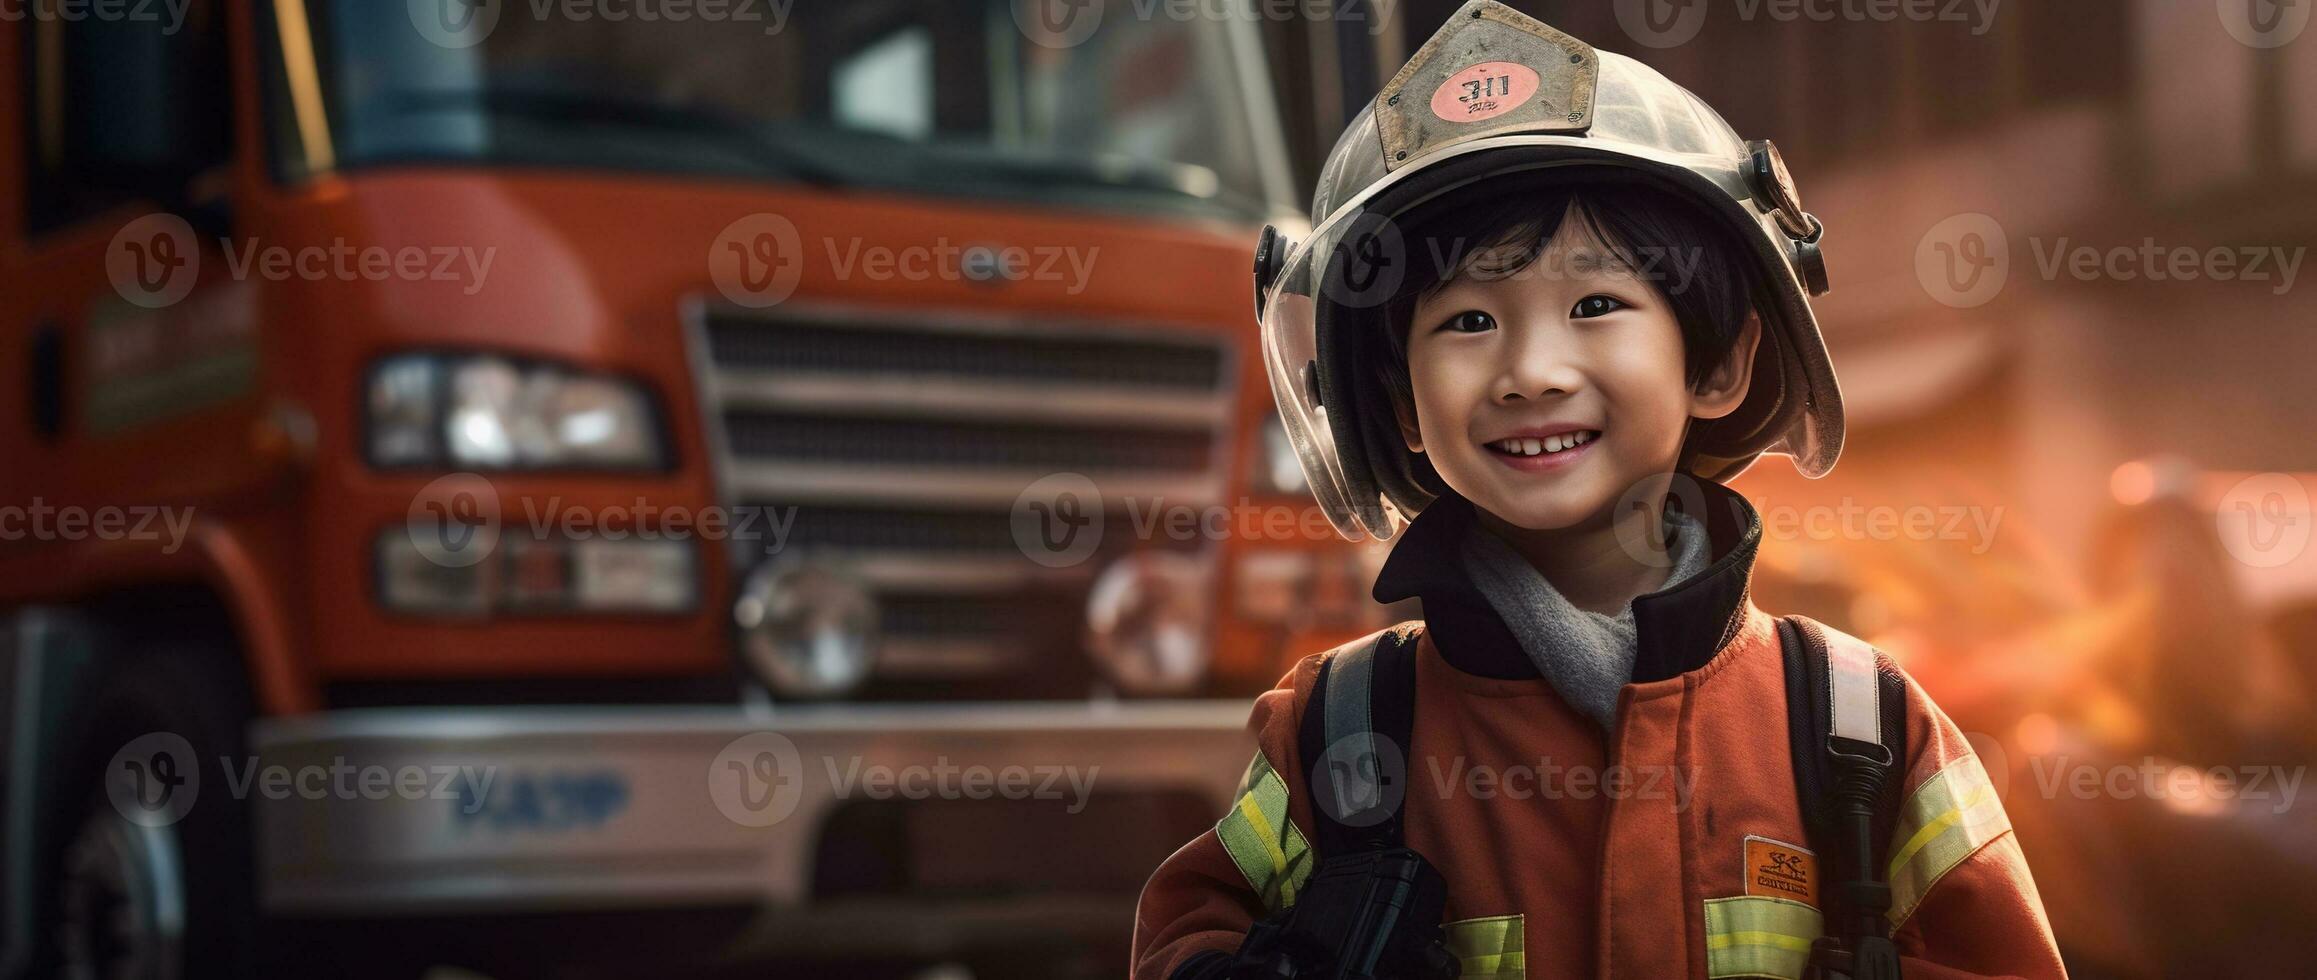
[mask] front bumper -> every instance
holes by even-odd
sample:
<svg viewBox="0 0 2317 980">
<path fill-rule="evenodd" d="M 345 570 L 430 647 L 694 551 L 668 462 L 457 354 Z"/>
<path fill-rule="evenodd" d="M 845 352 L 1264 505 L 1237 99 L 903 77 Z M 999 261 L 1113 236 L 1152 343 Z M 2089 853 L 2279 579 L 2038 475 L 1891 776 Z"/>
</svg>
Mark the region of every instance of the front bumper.
<svg viewBox="0 0 2317 980">
<path fill-rule="evenodd" d="M 978 848 L 955 846 L 959 826 L 996 837 L 1034 822 L 1043 838 L 1027 846 L 1044 855 L 1099 854 L 1119 845 L 1122 824 L 1142 836 L 1171 835 L 1160 856 L 1197 833 L 1131 818 L 1149 793 L 1194 796 L 1205 821 L 1223 812 L 1250 750 L 1244 702 L 1195 701 L 1127 704 L 568 708 L 363 709 L 257 722 L 252 731 L 256 768 L 229 775 L 249 794 L 257 819 L 261 898 L 269 913 L 296 916 L 448 915 L 740 904 L 764 909 L 764 927 L 847 916 L 846 907 L 963 915 L 1050 900 L 1039 883 L 1072 880 L 1067 867 L 1022 867 L 1011 881 L 883 868 L 863 876 L 844 866 L 857 858 L 889 864 L 903 850 L 911 863 L 973 866 Z M 897 807 L 916 829 L 896 832 L 921 846 L 887 850 L 865 836 L 832 850 L 829 836 L 855 830 L 847 823 L 894 818 Z"/>
</svg>

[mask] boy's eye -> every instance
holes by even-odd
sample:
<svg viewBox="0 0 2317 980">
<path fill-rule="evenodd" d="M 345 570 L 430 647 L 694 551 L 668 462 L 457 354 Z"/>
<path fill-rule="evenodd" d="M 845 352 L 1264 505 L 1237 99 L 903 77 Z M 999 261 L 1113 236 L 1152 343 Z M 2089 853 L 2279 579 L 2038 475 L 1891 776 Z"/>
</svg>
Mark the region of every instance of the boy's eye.
<svg viewBox="0 0 2317 980">
<path fill-rule="evenodd" d="M 1440 330 L 1459 332 L 1484 332 L 1495 328 L 1495 322 L 1489 314 L 1477 311 L 1467 311 L 1453 316 L 1440 325 Z"/>
<path fill-rule="evenodd" d="M 1571 311 L 1572 318 L 1582 319 L 1599 317 L 1627 308 L 1627 304 L 1613 297 L 1598 294 L 1581 299 Z"/>
</svg>

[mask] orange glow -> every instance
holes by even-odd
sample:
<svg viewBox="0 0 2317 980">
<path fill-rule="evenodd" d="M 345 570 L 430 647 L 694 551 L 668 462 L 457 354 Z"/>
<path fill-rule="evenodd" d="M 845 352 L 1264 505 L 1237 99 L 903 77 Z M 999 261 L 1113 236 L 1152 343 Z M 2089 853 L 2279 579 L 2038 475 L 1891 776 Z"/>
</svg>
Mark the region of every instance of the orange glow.
<svg viewBox="0 0 2317 980">
<path fill-rule="evenodd" d="M 2050 715 L 2039 712 L 2027 715 L 2018 722 L 2014 730 L 2014 739 L 2023 752 L 2029 755 L 2048 755 L 2057 748 L 2059 736 L 2059 725 Z"/>
<path fill-rule="evenodd" d="M 2127 506 L 2135 506 L 2146 502 L 2154 495 L 2156 480 L 2153 467 L 2145 461 L 2136 460 L 2119 465 L 2112 473 L 2109 482 L 2110 491 L 2118 503 Z"/>
</svg>

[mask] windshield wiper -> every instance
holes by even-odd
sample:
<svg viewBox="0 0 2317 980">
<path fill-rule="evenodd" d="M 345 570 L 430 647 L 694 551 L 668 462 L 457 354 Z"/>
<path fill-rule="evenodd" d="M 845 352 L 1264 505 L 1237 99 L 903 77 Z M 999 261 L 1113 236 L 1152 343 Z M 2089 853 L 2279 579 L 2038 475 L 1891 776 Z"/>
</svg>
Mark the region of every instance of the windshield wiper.
<svg viewBox="0 0 2317 980">
<path fill-rule="evenodd" d="M 757 122 L 730 113 L 693 105 L 669 104 L 607 93 L 544 89 L 496 89 L 401 90 L 381 100 L 390 110 L 423 112 L 463 109 L 551 122 L 622 125 L 713 138 L 745 154 L 777 173 L 817 186 L 834 187 L 851 183 L 842 172 L 802 153 Z"/>
</svg>

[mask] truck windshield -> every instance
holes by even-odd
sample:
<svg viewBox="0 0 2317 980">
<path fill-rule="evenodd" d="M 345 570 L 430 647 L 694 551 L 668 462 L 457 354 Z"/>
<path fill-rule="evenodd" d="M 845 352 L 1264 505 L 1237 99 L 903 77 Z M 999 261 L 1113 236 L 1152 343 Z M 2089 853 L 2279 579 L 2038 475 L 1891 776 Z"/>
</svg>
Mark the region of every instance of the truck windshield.
<svg viewBox="0 0 2317 980">
<path fill-rule="evenodd" d="M 671 0 L 414 0 L 308 0 L 305 24 L 335 167 L 439 163 L 588 168 L 864 186 L 940 195 L 1019 198 L 1095 208 L 1168 209 L 1264 217 L 1279 190 L 1266 184 L 1257 98 L 1267 90 L 1251 39 L 1233 39 L 1250 25 L 1207 13 L 1167 16 L 1170 6 L 1099 0 L 1076 14 L 1100 21 L 1088 36 L 1036 16 L 1047 4 L 997 0 L 733 0 L 722 5 Z M 293 81 L 300 50 L 285 43 Z"/>
</svg>

